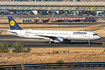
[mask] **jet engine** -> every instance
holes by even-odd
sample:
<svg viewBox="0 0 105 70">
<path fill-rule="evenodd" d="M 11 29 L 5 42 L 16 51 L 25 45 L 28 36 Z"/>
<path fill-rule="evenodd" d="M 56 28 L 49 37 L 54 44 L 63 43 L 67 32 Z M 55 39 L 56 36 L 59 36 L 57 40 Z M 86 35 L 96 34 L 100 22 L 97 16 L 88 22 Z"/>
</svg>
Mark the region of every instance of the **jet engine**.
<svg viewBox="0 0 105 70">
<path fill-rule="evenodd" d="M 68 42 L 72 41 L 67 39 L 61 38 L 55 38 L 52 40 L 53 39 L 49 40 L 52 41 L 56 43 L 61 43 Z"/>
<path fill-rule="evenodd" d="M 57 43 L 58 43 L 61 42 L 59 43 L 63 42 L 63 38 L 54 38 L 53 41 Z"/>
</svg>

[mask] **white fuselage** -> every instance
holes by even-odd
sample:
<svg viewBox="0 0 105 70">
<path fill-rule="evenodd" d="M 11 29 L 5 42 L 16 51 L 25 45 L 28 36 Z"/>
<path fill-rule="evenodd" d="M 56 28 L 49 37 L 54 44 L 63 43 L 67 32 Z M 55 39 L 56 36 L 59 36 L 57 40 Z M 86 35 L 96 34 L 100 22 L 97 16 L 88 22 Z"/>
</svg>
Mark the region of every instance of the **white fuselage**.
<svg viewBox="0 0 105 70">
<path fill-rule="evenodd" d="M 12 34 L 15 35 L 22 37 L 33 38 L 38 38 L 36 39 L 41 38 L 46 39 L 50 39 L 50 37 L 55 37 L 59 39 L 59 40 L 63 39 L 72 40 L 97 40 L 101 38 L 101 37 L 94 32 L 86 31 L 61 31 L 47 30 L 7 30 L 7 32 Z"/>
</svg>

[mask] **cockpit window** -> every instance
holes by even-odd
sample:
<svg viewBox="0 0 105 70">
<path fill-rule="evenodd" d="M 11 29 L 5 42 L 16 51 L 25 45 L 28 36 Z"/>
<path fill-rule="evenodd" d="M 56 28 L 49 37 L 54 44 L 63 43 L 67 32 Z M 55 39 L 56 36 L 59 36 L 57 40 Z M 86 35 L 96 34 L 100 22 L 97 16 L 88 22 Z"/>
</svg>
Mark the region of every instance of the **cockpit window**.
<svg viewBox="0 0 105 70">
<path fill-rule="evenodd" d="M 98 34 L 94 34 L 92 35 L 96 35 Z"/>
</svg>

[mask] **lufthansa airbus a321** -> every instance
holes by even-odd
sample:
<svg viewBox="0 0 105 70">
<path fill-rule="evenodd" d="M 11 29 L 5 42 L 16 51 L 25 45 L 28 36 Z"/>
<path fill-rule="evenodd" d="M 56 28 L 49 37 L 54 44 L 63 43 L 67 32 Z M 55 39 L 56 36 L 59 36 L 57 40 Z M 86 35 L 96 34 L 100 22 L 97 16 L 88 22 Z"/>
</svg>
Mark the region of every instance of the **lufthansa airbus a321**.
<svg viewBox="0 0 105 70">
<path fill-rule="evenodd" d="M 94 32 L 86 31 L 62 31 L 48 30 L 31 30 L 33 29 L 29 30 L 24 30 L 18 26 L 18 25 L 15 21 L 11 16 L 8 16 L 9 23 L 10 27 L 11 30 L 7 30 L 6 32 L 17 36 L 30 38 L 43 39 L 49 39 L 50 41 L 49 42 L 51 45 L 54 41 L 54 43 L 58 42 L 56 43 L 61 43 L 70 42 L 72 40 L 87 40 L 89 43 L 90 45 L 90 41 L 93 40 L 99 40 L 101 37 Z"/>
</svg>

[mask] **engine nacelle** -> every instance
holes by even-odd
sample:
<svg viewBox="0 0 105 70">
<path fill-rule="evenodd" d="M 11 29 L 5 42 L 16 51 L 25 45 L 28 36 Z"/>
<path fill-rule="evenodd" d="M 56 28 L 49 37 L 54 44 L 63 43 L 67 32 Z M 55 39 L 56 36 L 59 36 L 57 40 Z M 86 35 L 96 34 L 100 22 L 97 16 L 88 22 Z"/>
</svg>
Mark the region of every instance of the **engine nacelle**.
<svg viewBox="0 0 105 70">
<path fill-rule="evenodd" d="M 44 37 L 45 40 L 50 40 L 50 38 Z"/>
<path fill-rule="evenodd" d="M 62 38 L 56 38 L 52 40 L 55 42 L 61 42 L 59 43 L 63 42 L 64 39 Z"/>
<path fill-rule="evenodd" d="M 72 41 L 67 39 L 61 38 L 55 38 L 52 40 L 51 38 L 50 41 L 51 41 L 59 43 L 65 42 L 69 42 Z"/>
</svg>

